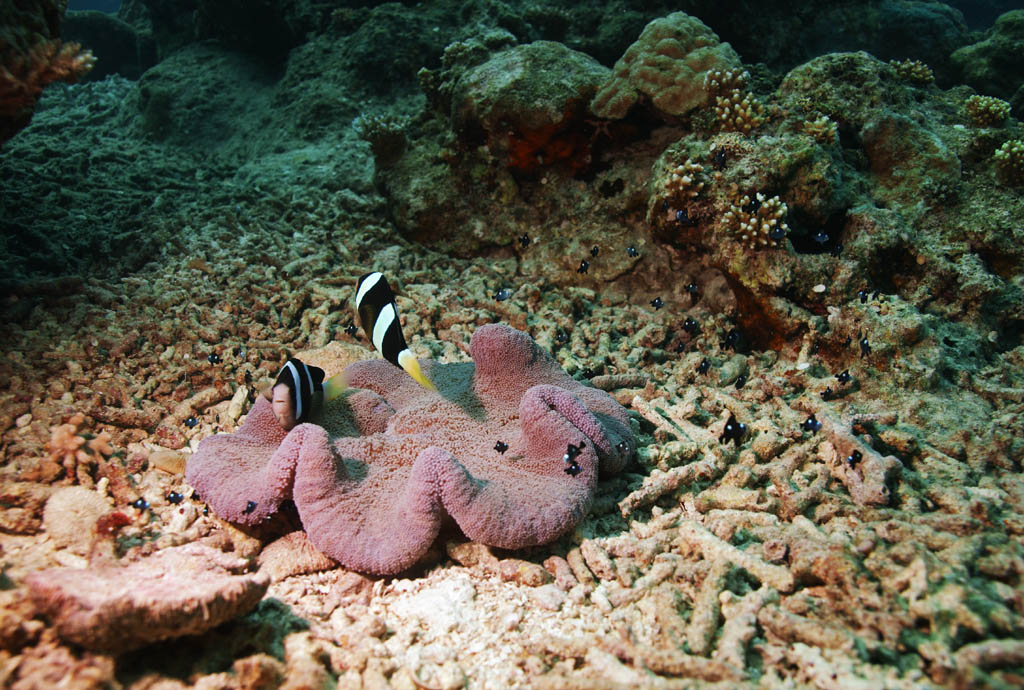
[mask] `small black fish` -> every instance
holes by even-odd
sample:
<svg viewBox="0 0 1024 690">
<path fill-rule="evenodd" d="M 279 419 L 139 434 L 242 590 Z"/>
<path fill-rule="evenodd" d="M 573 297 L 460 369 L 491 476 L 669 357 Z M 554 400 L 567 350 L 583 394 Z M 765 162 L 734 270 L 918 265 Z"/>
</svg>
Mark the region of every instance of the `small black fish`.
<svg viewBox="0 0 1024 690">
<path fill-rule="evenodd" d="M 571 443 L 568 444 L 566 453 L 563 456 L 563 461 L 568 463 L 574 461 L 575 458 L 578 457 L 582 450 L 582 448 Z"/>
<path fill-rule="evenodd" d="M 652 307 L 656 310 L 660 309 L 664 306 L 664 302 L 661 297 L 657 297 L 652 299 L 650 303 Z"/>
<path fill-rule="evenodd" d="M 819 431 L 822 427 L 822 423 L 812 414 L 805 421 L 800 424 L 800 429 L 813 433 Z"/>
<path fill-rule="evenodd" d="M 249 500 L 251 501 L 248 501 L 244 510 L 243 509 L 243 514 L 250 514 L 256 510 L 257 506 L 257 502 Z"/>
<path fill-rule="evenodd" d="M 138 510 L 143 511 L 147 510 L 150 506 L 148 500 L 143 497 L 139 497 L 133 502 L 132 506 Z"/>
<path fill-rule="evenodd" d="M 859 343 L 861 352 L 861 356 L 862 358 L 871 354 L 872 351 L 866 336 L 865 336 L 860 339 Z"/>
<path fill-rule="evenodd" d="M 184 420 L 184 425 L 189 428 L 194 428 L 199 424 L 198 419 L 194 416 L 190 416 Z"/>
<path fill-rule="evenodd" d="M 676 211 L 675 216 L 676 221 L 681 225 L 688 226 L 695 225 L 696 222 L 689 217 L 687 210 L 681 209 Z"/>
<path fill-rule="evenodd" d="M 836 376 L 837 381 L 841 384 L 845 384 L 851 381 L 852 377 L 848 370 L 844 370 Z"/>
<path fill-rule="evenodd" d="M 577 273 L 583 274 L 587 274 L 590 266 L 590 262 L 586 260 L 581 260 L 579 267 L 577 269 Z"/>
<path fill-rule="evenodd" d="M 593 257 L 597 257 L 599 253 L 599 247 L 595 244 L 591 249 L 589 254 Z"/>
<path fill-rule="evenodd" d="M 735 379 L 734 383 L 736 390 L 740 389 L 744 387 L 747 381 L 747 375 L 741 374 Z"/>
<path fill-rule="evenodd" d="M 216 353 L 210 353 L 207 358 L 210 364 L 218 364 L 222 362 L 220 355 Z"/>
<path fill-rule="evenodd" d="M 524 234 L 518 238 L 521 247 L 525 249 L 531 244 L 531 239 L 528 234 Z"/>
<path fill-rule="evenodd" d="M 830 239 L 829 235 L 823 230 L 819 230 L 813 237 L 813 239 L 817 244 L 823 245 L 828 243 Z"/>
<path fill-rule="evenodd" d="M 705 357 L 698 365 L 696 370 L 698 374 L 702 375 L 707 373 L 710 368 L 710 361 Z"/>
<path fill-rule="evenodd" d="M 354 337 L 358 334 L 358 327 L 353 323 L 349 323 L 349 324 L 345 326 L 344 330 L 347 335 Z"/>
<path fill-rule="evenodd" d="M 628 246 L 627 249 L 627 255 L 632 258 L 635 258 L 639 256 L 638 250 L 633 246 Z"/>
<path fill-rule="evenodd" d="M 733 413 L 731 414 L 725 426 L 720 441 L 727 443 L 732 440 L 737 447 L 747 432 L 747 425 L 738 421 Z"/>
<path fill-rule="evenodd" d="M 694 319 L 688 316 L 683 323 L 683 330 L 691 335 L 695 335 L 699 334 L 701 330 L 698 322 Z"/>
<path fill-rule="evenodd" d="M 574 460 L 564 469 L 565 473 L 571 476 L 575 476 L 579 474 L 582 469 L 580 465 Z"/>
<path fill-rule="evenodd" d="M 180 493 L 176 491 L 172 491 L 167 494 L 166 498 L 169 503 L 174 504 L 179 504 L 184 500 L 184 496 Z"/>
<path fill-rule="evenodd" d="M 495 443 L 494 450 L 501 454 L 508 450 L 508 445 L 500 440 Z"/>
<path fill-rule="evenodd" d="M 846 462 L 850 467 L 855 469 L 856 467 L 861 461 L 863 457 L 862 453 L 858 450 L 853 450 L 851 455 L 847 457 Z"/>
<path fill-rule="evenodd" d="M 498 290 L 494 295 L 494 299 L 499 302 L 507 300 L 511 297 L 513 293 L 510 288 L 505 287 Z"/>
</svg>

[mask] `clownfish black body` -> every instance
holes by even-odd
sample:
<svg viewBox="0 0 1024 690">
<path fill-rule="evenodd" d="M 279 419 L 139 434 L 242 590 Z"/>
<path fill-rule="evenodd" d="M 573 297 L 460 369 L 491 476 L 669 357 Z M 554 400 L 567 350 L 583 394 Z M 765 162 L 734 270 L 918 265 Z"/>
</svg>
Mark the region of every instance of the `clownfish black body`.
<svg viewBox="0 0 1024 690">
<path fill-rule="evenodd" d="M 358 280 L 355 303 L 363 328 L 377 349 L 385 359 L 406 371 L 409 375 L 426 388 L 436 390 L 435 386 L 424 375 L 415 356 L 408 347 L 401 330 L 395 297 L 385 277 L 380 272 L 373 272 L 364 275 Z"/>
</svg>

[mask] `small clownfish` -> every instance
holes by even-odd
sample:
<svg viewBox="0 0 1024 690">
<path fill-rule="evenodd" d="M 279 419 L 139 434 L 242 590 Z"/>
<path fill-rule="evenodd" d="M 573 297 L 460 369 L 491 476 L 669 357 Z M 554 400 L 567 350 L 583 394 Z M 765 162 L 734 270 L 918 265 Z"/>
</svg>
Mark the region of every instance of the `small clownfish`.
<svg viewBox="0 0 1024 690">
<path fill-rule="evenodd" d="M 364 331 L 369 335 L 375 347 L 385 359 L 406 371 L 409 375 L 424 387 L 430 390 L 436 390 L 435 386 L 422 372 L 416 357 L 408 347 L 401 330 L 395 297 L 385 277 L 379 271 L 363 275 L 358 281 L 355 303 Z"/>
<path fill-rule="evenodd" d="M 295 358 L 290 358 L 280 371 L 274 385 L 264 394 L 270 401 L 275 416 L 284 430 L 289 431 L 298 424 L 309 421 L 324 403 L 335 398 L 348 387 L 342 374 L 340 374 L 325 380 L 325 372 L 320 368 L 306 364 Z"/>
</svg>

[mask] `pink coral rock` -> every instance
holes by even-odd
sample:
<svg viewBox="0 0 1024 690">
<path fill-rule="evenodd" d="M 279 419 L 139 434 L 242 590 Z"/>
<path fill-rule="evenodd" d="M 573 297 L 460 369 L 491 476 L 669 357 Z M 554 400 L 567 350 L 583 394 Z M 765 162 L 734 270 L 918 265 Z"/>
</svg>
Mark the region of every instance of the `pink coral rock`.
<svg viewBox="0 0 1024 690">
<path fill-rule="evenodd" d="M 26 578 L 31 599 L 39 611 L 52 620 L 61 638 L 91 650 L 114 653 L 130 650 L 164 639 L 201 633 L 248 611 L 257 605 L 269 585 L 267 574 L 243 572 L 250 566 L 247 560 L 199 543 L 193 543 L 162 550 L 151 556 L 125 566 L 111 565 L 85 569 L 55 568 L 33 573 Z"/>
<path fill-rule="evenodd" d="M 255 525 L 277 510 L 283 500 L 293 500 L 312 545 L 354 571 L 381 574 L 397 573 L 413 565 L 430 548 L 444 519 L 450 516 L 470 539 L 495 547 L 514 549 L 550 542 L 574 527 L 589 510 L 598 475 L 618 473 L 634 451 L 634 441 L 625 410 L 606 393 L 575 381 L 525 333 L 496 323 L 477 329 L 470 344 L 472 363 L 442 364 L 424 359 L 420 365 L 439 391 L 424 389 L 400 369 L 382 360 L 358 362 L 345 369 L 351 385 L 358 390 L 329 404 L 319 425 L 304 423 L 285 433 L 277 424 L 266 400 L 259 399 L 238 432 L 205 439 L 187 465 L 186 478 L 221 517 L 238 523 Z M 574 474 L 563 459 L 570 444 L 579 447 Z M 494 449 L 499 440 L 508 446 L 504 453 Z"/>
</svg>

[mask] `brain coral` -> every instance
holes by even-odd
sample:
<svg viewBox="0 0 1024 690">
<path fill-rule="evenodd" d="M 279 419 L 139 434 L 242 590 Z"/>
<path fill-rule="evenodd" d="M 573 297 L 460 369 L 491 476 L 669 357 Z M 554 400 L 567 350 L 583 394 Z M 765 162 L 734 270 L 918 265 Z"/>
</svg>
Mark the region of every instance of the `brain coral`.
<svg viewBox="0 0 1024 690">
<path fill-rule="evenodd" d="M 305 423 L 286 433 L 276 423 L 268 402 L 260 398 L 237 433 L 205 439 L 187 465 L 186 478 L 221 517 L 242 524 L 256 525 L 291 498 L 313 545 L 350 569 L 379 574 L 397 573 L 416 563 L 432 544 L 445 517 L 450 515 L 470 539 L 510 550 L 552 541 L 575 526 L 589 509 L 599 473 L 618 473 L 635 449 L 625 410 L 606 393 L 574 381 L 526 333 L 498 324 L 480 327 L 473 335 L 469 349 L 474 362 L 447 364 L 422 361 L 424 371 L 439 391 L 426 390 L 398 368 L 382 360 L 358 362 L 345 369 L 350 384 L 358 390 L 329 404 L 320 425 Z M 572 464 L 563 461 L 571 444 L 580 449 Z M 508 448 L 496 450 L 499 441 Z"/>
<path fill-rule="evenodd" d="M 665 17 L 654 20 L 646 26 L 637 41 L 630 46 L 614 67 L 612 76 L 599 90 L 591 103 L 591 111 L 600 117 L 620 120 L 641 97 L 646 97 L 656 109 L 667 115 L 680 116 L 707 103 L 708 94 L 704 87 L 704 77 L 708 72 L 733 70 L 740 67 L 740 59 L 729 44 L 721 42 L 716 34 L 699 20 L 682 12 L 676 12 Z"/>
</svg>

